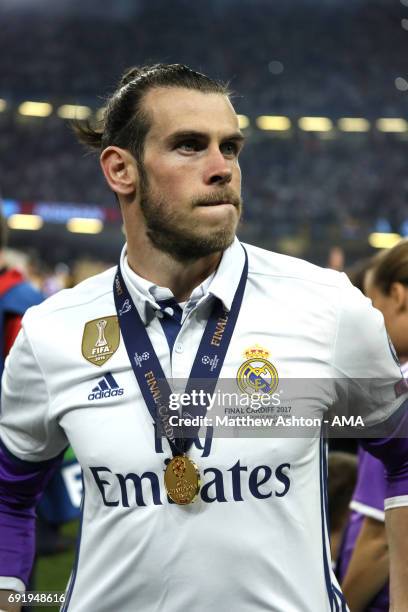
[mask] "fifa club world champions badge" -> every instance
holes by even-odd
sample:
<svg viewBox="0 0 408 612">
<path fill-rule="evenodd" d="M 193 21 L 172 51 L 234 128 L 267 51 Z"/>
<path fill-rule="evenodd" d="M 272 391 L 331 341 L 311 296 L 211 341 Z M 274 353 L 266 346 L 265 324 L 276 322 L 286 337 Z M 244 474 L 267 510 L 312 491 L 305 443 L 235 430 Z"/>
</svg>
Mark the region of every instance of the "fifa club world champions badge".
<svg viewBox="0 0 408 612">
<path fill-rule="evenodd" d="M 236 379 L 239 387 L 242 392 L 250 395 L 255 394 L 272 394 L 276 390 L 279 383 L 278 373 L 276 368 L 268 359 L 270 352 L 262 347 L 256 345 L 244 351 L 244 356 L 246 360 L 239 368 Z"/>
<path fill-rule="evenodd" d="M 82 340 L 82 354 L 85 359 L 94 365 L 101 366 L 115 353 L 119 346 L 120 338 L 119 326 L 117 316 L 109 316 L 89 321 L 85 324 Z"/>
</svg>

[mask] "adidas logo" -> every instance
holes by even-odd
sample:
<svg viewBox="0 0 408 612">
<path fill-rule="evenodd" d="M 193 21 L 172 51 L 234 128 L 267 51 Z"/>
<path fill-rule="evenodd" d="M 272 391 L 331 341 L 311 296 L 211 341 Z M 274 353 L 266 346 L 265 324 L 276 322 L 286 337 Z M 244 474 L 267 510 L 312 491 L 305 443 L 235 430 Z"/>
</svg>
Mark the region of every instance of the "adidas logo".
<svg viewBox="0 0 408 612">
<path fill-rule="evenodd" d="M 98 383 L 97 386 L 93 388 L 91 393 L 87 396 L 89 401 L 97 400 L 105 398 L 123 395 L 125 389 L 120 388 L 118 384 L 114 378 L 111 373 L 107 373 Z"/>
</svg>

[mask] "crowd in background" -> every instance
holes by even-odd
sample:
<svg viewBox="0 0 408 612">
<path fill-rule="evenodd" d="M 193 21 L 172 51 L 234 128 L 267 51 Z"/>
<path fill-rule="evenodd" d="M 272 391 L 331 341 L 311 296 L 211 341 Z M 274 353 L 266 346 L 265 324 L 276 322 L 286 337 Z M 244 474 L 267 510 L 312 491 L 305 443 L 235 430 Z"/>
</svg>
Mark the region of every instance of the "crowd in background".
<svg viewBox="0 0 408 612">
<path fill-rule="evenodd" d="M 347 231 L 353 231 L 354 224 L 360 225 L 365 233 L 373 230 L 378 219 L 385 215 L 397 232 L 408 217 L 408 176 L 406 172 L 406 157 L 407 141 L 382 134 L 346 135 L 325 141 L 317 136 L 298 133 L 284 138 L 253 131 L 248 138 L 248 142 L 241 157 L 243 176 L 246 239 L 261 240 L 269 238 L 301 233 L 306 228 L 317 238 L 324 237 L 328 225 L 342 227 Z M 0 140 L 0 156 L 2 169 L 0 183 L 3 196 L 24 201 L 37 201 L 81 203 L 116 206 L 113 196 L 106 186 L 96 157 L 85 153 L 75 141 L 74 135 L 65 122 L 57 118 L 27 122 L 6 123 L 3 116 L 0 126 L 3 136 Z"/>
<path fill-rule="evenodd" d="M 55 106 L 68 102 L 88 104 L 95 110 L 105 103 L 98 95 L 111 92 L 123 67 L 157 61 L 184 62 L 219 78 L 231 80 L 231 88 L 241 94 L 234 101 L 238 112 L 247 114 L 251 120 L 247 147 L 241 158 L 244 178 L 245 220 L 242 237 L 273 248 L 281 248 L 270 240 L 307 233 L 309 240 L 340 239 L 328 231 L 329 227 L 356 234 L 361 226 L 364 238 L 385 214 L 392 230 L 399 231 L 407 216 L 408 179 L 405 172 L 407 139 L 381 134 L 376 130 L 360 135 L 334 133 L 334 138 L 324 139 L 295 129 L 285 138 L 258 130 L 253 126 L 259 114 L 285 114 L 295 123 L 301 115 L 348 116 L 376 117 L 406 115 L 408 93 L 395 88 L 395 78 L 408 79 L 408 55 L 404 52 L 408 33 L 401 24 L 408 9 L 396 1 L 381 0 L 321 3 L 299 0 L 295 11 L 286 3 L 273 3 L 262 0 L 209 0 L 205 4 L 174 0 L 169 14 L 167 0 L 157 0 L 153 3 L 121 1 L 109 15 L 104 11 L 91 13 L 93 0 L 89 0 L 86 11 L 73 10 L 80 5 L 73 2 L 71 12 L 33 12 L 22 19 L 20 11 L 0 9 L 3 27 L 0 42 L 0 96 L 10 102 L 8 111 L 0 114 L 0 188 L 3 198 L 33 201 L 90 203 L 111 206 L 115 202 L 104 182 L 95 157 L 85 155 L 66 123 L 55 115 L 42 119 L 23 118 L 15 113 L 15 104 L 24 99 L 50 100 Z"/>
<path fill-rule="evenodd" d="M 165 0 L 153 2 L 120 2 L 123 11 L 100 11 L 96 2 L 94 14 L 90 17 L 91 2 L 87 2 L 88 11 L 57 15 L 54 10 L 34 12 L 22 18 L 19 12 L 3 11 L 0 47 L 1 94 L 16 98 L 30 93 L 40 97 L 97 101 L 97 96 L 113 87 L 122 67 L 154 61 L 183 62 L 223 79 L 231 80 L 231 86 L 243 95 L 238 104 L 243 112 L 287 114 L 341 114 L 345 112 L 358 116 L 362 113 L 403 113 L 407 108 L 406 98 L 394 86 L 395 77 L 406 75 L 407 57 L 403 50 L 408 34 L 400 25 L 405 9 L 395 0 L 375 0 L 356 2 L 313 3 L 297 0 L 295 11 L 292 3 L 246 0 L 208 0 L 205 4 L 176 0 L 170 4 Z"/>
<path fill-rule="evenodd" d="M 36 252 L 4 248 L 2 256 L 2 261 L 7 268 L 15 269 L 22 273 L 25 278 L 38 290 L 47 298 L 61 290 L 73 287 L 82 281 L 109 268 L 113 263 L 100 260 L 92 260 L 84 257 L 80 257 L 69 265 L 65 263 L 61 262 L 53 266 L 48 265 L 43 259 L 39 258 Z"/>
</svg>

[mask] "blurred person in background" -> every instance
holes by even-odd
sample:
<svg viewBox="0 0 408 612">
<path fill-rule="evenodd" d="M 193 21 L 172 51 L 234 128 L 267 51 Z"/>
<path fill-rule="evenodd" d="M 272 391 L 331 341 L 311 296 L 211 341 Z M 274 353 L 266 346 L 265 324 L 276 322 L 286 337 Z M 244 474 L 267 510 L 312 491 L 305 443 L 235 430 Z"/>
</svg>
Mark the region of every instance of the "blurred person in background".
<svg viewBox="0 0 408 612">
<path fill-rule="evenodd" d="M 338 566 L 338 572 L 344 594 L 352 612 L 387 612 L 389 608 L 389 554 L 384 519 L 384 500 L 386 496 L 386 479 L 383 464 L 360 447 L 359 451 L 358 480 L 350 506 L 351 513 L 342 544 Z M 404 378 L 408 377 L 408 241 L 402 241 L 392 249 L 366 260 L 357 265 L 350 276 L 353 283 L 358 287 L 372 300 L 373 306 L 381 311 L 391 341 L 401 362 L 401 368 Z"/>
<path fill-rule="evenodd" d="M 343 248 L 336 246 L 332 246 L 329 252 L 328 256 L 327 267 L 334 270 L 340 271 L 340 272 L 344 270 L 345 258 L 345 254 Z"/>
<path fill-rule="evenodd" d="M 83 281 L 90 277 L 100 273 L 104 271 L 112 266 L 112 264 L 101 261 L 97 261 L 83 258 L 84 259 L 79 259 L 74 262 L 71 268 L 71 272 L 69 280 L 69 287 L 73 287 Z"/>
<path fill-rule="evenodd" d="M 189 386 L 204 378 L 213 391 L 221 373 L 239 382 L 243 366 L 256 387 L 271 389 L 275 367 L 268 361 L 270 350 L 281 376 L 327 377 L 335 387 L 339 372 L 351 380 L 360 374 L 389 380 L 379 404 L 375 390 L 359 404 L 369 427 L 406 418 L 406 398 L 395 398 L 394 386 L 401 374 L 390 352 L 380 316 L 342 274 L 239 242 L 235 235 L 242 211 L 240 157 L 244 139 L 226 86 L 181 64 L 161 64 L 127 70 L 107 105 L 104 120 L 96 130 L 89 124 L 77 129 L 82 140 L 98 152 L 105 177 L 120 204 L 127 240 L 117 266 L 53 297 L 28 313 L 7 365 L 2 387 L 1 448 L 1 487 L 3 515 L 13 506 L 13 520 L 0 523 L 2 606 L 6 607 L 11 590 L 24 591 L 32 556 L 31 513 L 46 482 L 57 467 L 69 442 L 83 467 L 84 488 L 81 536 L 63 610 L 79 612 L 208 610 L 333 612 L 347 607 L 331 568 L 326 507 L 326 444 L 319 434 L 306 438 L 217 438 L 209 427 L 175 433 L 170 422 L 170 378 L 190 376 Z M 408 464 L 408 445 L 396 438 L 365 440 L 365 445 L 384 461 L 389 477 L 387 521 L 393 559 L 393 605 L 401 611 L 408 598 L 405 561 L 408 551 L 405 533 L 408 512 L 401 497 L 408 494 L 408 481 L 400 482 L 401 464 Z M 314 397 L 319 415 L 338 407 L 336 390 L 329 396 Z M 270 375 L 265 381 L 252 357 L 260 358 Z M 24 468 L 24 492 L 18 477 Z M 376 364 L 369 360 L 371 351 L 377 354 Z"/>
<path fill-rule="evenodd" d="M 349 516 L 349 505 L 355 487 L 357 474 L 357 460 L 355 455 L 347 452 L 334 451 L 329 453 L 328 458 L 328 494 L 329 514 L 330 536 L 330 544 L 333 566 L 335 566 L 339 555 L 340 547 Z"/>
<path fill-rule="evenodd" d="M 7 243 L 7 224 L 4 217 L 0 214 L 0 316 L 1 320 L 0 331 L 0 344 L 1 348 L 0 361 L 0 378 L 2 374 L 4 366 L 4 361 L 21 327 L 21 320 L 27 308 L 40 303 L 44 298 L 41 292 L 34 287 L 32 283 L 28 281 L 20 270 L 14 267 L 10 266 L 10 258 L 7 258 L 5 251 Z"/>
</svg>

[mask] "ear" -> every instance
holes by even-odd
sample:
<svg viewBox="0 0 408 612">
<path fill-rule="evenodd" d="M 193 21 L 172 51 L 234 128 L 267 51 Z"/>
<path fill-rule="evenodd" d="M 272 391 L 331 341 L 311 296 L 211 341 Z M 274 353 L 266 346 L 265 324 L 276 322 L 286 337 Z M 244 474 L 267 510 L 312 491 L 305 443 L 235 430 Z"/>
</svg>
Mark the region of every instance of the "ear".
<svg viewBox="0 0 408 612">
<path fill-rule="evenodd" d="M 408 291 L 406 286 L 399 282 L 393 282 L 390 288 L 390 294 L 389 294 L 392 299 L 396 311 L 401 311 L 408 310 Z"/>
<path fill-rule="evenodd" d="M 107 182 L 112 190 L 119 195 L 129 195 L 137 190 L 139 178 L 136 161 L 129 151 L 115 146 L 109 146 L 102 151 L 100 158 L 100 163 Z"/>
</svg>

